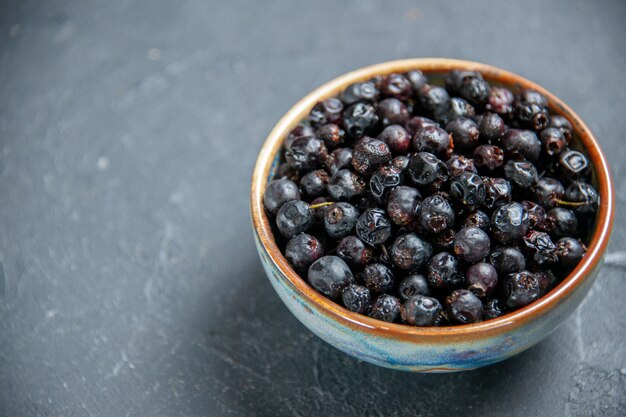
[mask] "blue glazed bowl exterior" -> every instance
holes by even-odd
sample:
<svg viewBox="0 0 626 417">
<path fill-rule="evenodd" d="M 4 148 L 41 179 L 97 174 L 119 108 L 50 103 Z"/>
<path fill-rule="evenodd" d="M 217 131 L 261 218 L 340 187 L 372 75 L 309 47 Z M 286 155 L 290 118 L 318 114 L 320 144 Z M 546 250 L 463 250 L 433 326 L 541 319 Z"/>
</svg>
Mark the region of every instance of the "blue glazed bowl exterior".
<svg viewBox="0 0 626 417">
<path fill-rule="evenodd" d="M 528 349 L 549 335 L 574 311 L 591 288 L 603 263 L 612 225 L 614 201 L 609 169 L 597 143 L 585 125 L 565 104 L 542 88 L 516 75 L 482 64 L 446 59 L 416 59 L 381 64 L 353 72 L 330 82 L 307 96 L 289 111 L 273 130 L 260 153 L 253 177 L 251 196 L 251 208 L 255 242 L 265 272 L 279 297 L 298 320 L 319 337 L 344 352 L 366 362 L 394 369 L 421 372 L 448 372 L 474 369 L 501 361 Z M 519 310 L 496 319 L 469 325 L 431 328 L 423 328 L 387 323 L 350 312 L 316 292 L 292 270 L 276 245 L 262 202 L 262 192 L 275 173 L 282 137 L 303 118 L 317 101 L 334 95 L 350 83 L 369 78 L 373 75 L 419 69 L 435 73 L 458 69 L 480 70 L 485 76 L 505 85 L 513 84 L 517 88 L 534 88 L 548 96 L 552 108 L 572 121 L 582 146 L 589 155 L 595 169 L 593 181 L 598 188 L 601 198 L 598 218 L 588 253 L 575 270 L 554 289 L 539 300 Z"/>
</svg>

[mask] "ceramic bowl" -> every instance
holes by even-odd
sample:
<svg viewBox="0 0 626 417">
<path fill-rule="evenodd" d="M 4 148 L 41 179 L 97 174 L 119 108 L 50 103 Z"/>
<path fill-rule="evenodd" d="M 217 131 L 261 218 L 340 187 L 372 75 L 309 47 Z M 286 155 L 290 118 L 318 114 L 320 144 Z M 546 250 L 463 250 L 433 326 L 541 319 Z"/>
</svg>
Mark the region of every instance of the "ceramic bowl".
<svg viewBox="0 0 626 417">
<path fill-rule="evenodd" d="M 566 104 L 542 87 L 513 73 L 484 64 L 460 60 L 427 58 L 395 61 L 362 68 L 339 77 L 321 86 L 303 98 L 284 115 L 268 136 L 259 154 L 253 174 L 251 192 L 251 214 L 256 246 L 266 273 L 277 294 L 292 313 L 310 330 L 324 340 L 344 352 L 366 362 L 395 369 L 423 372 L 439 372 L 469 370 L 498 362 L 524 351 L 546 337 L 574 311 L 590 289 L 602 265 L 611 232 L 614 209 L 614 194 L 608 165 L 598 142 L 584 123 Z M 319 101 L 336 95 L 351 83 L 367 80 L 374 76 L 398 72 L 406 72 L 414 69 L 422 70 L 433 83 L 442 82 L 445 72 L 456 69 L 480 71 L 491 84 L 505 86 L 515 92 L 525 88 L 536 89 L 548 98 L 550 110 L 567 118 L 574 127 L 574 147 L 584 152 L 593 164 L 592 182 L 598 191 L 601 199 L 596 222 L 587 254 L 571 274 L 545 296 L 523 308 L 498 318 L 474 324 L 444 327 L 424 328 L 388 323 L 351 312 L 319 294 L 298 276 L 281 253 L 275 241 L 262 201 L 264 189 L 273 176 L 278 163 L 281 145 L 288 132 L 307 116 L 313 105 Z"/>
</svg>

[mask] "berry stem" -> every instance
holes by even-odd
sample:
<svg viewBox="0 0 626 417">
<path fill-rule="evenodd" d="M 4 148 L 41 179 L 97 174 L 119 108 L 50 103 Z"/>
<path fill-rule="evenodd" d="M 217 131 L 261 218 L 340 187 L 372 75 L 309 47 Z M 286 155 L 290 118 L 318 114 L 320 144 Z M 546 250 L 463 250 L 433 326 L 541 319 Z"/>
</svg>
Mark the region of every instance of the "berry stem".
<svg viewBox="0 0 626 417">
<path fill-rule="evenodd" d="M 324 202 L 322 203 L 314 204 L 309 206 L 310 209 L 315 209 L 323 207 L 326 207 L 334 204 L 334 202 Z"/>
</svg>

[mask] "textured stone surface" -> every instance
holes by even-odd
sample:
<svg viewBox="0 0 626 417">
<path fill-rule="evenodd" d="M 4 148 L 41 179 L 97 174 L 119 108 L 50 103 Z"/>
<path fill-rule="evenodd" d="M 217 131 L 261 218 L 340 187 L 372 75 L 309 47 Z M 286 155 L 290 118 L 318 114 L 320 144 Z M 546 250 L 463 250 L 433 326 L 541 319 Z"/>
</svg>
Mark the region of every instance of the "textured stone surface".
<svg viewBox="0 0 626 417">
<path fill-rule="evenodd" d="M 625 212 L 619 209 L 607 264 L 582 308 L 546 341 L 510 361 L 474 372 L 452 375 L 410 375 L 360 363 L 318 340 L 289 314 L 266 281 L 254 248 L 248 217 L 248 185 L 256 153 L 269 129 L 288 108 L 312 88 L 353 68 L 402 57 L 444 56 L 478 60 L 512 70 L 542 84 L 572 105 L 598 136 L 613 166 L 619 205 L 626 203 L 625 90 L 622 83 L 626 65 L 626 2 L 594 1 L 454 2 L 365 1 L 343 2 L 171 1 L 42 2 L 14 0 L 0 5 L 0 400 L 0 416 L 255 416 L 544 415 L 560 416 L 621 415 L 626 397 L 625 300 L 626 253 Z"/>
</svg>

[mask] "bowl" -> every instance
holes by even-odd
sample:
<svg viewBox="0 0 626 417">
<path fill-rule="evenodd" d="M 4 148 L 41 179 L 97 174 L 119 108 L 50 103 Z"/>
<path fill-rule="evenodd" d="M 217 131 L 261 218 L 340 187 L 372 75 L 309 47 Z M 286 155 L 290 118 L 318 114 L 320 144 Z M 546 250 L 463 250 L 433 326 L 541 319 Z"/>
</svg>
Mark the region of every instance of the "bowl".
<svg viewBox="0 0 626 417">
<path fill-rule="evenodd" d="M 340 350 L 361 360 L 377 365 L 401 370 L 423 372 L 440 372 L 469 370 L 498 362 L 522 352 L 545 338 L 571 315 L 589 291 L 602 265 L 609 241 L 614 213 L 614 194 L 609 168 L 598 142 L 584 123 L 565 103 L 542 87 L 516 74 L 481 63 L 451 59 L 426 58 L 394 61 L 365 67 L 339 77 L 323 85 L 304 97 L 283 116 L 270 133 L 261 149 L 253 172 L 251 191 L 251 214 L 256 246 L 265 271 L 275 291 L 294 316 L 316 335 Z M 336 95 L 351 83 L 367 80 L 374 76 L 406 71 L 419 69 L 435 83 L 441 82 L 445 73 L 453 69 L 480 71 L 486 80 L 495 85 L 505 86 L 515 92 L 525 88 L 537 90 L 546 96 L 552 113 L 564 116 L 571 122 L 574 130 L 573 147 L 583 151 L 589 158 L 593 168 L 591 182 L 597 189 L 600 199 L 596 223 L 587 253 L 580 263 L 568 276 L 546 295 L 525 307 L 495 319 L 473 324 L 443 327 L 416 327 L 379 321 L 350 311 L 319 294 L 293 270 L 277 246 L 262 201 L 263 192 L 278 166 L 281 145 L 286 134 L 306 117 L 313 106 L 319 101 Z"/>
</svg>

